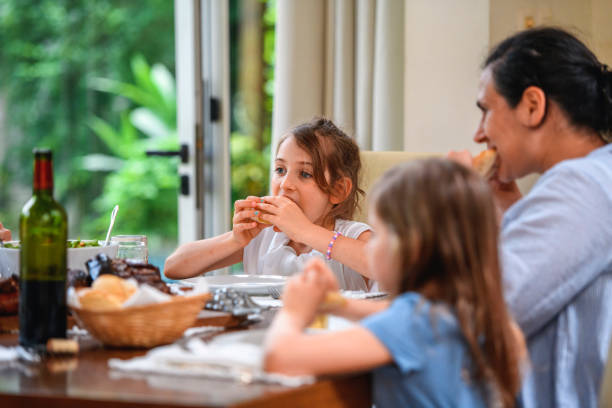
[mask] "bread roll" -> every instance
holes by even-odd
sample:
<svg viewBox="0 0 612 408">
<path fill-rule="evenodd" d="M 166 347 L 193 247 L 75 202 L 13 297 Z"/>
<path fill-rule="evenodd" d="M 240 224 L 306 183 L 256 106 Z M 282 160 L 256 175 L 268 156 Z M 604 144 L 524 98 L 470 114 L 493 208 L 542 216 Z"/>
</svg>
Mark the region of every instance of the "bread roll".
<svg viewBox="0 0 612 408">
<path fill-rule="evenodd" d="M 100 276 L 94 281 L 92 285 L 92 289 L 101 291 L 113 295 L 123 303 L 134 292 L 128 287 L 134 287 L 128 284 L 125 280 L 114 275 L 105 274 Z"/>
<path fill-rule="evenodd" d="M 81 304 L 82 309 L 94 311 L 104 311 L 120 309 L 123 302 L 115 296 L 99 289 L 86 289 L 78 292 L 80 305 Z"/>
<path fill-rule="evenodd" d="M 476 172 L 483 176 L 484 178 L 488 179 L 492 177 L 497 169 L 497 164 L 498 158 L 497 151 L 493 149 L 488 149 L 481 152 L 475 157 L 473 159 L 472 164 Z"/>
</svg>

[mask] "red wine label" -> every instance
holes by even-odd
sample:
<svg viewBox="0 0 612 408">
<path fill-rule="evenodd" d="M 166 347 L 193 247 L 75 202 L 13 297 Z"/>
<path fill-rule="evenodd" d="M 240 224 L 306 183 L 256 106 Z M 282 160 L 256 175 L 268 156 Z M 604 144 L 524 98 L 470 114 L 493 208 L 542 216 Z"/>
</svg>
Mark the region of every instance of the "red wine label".
<svg viewBox="0 0 612 408">
<path fill-rule="evenodd" d="M 34 172 L 34 178 L 33 182 L 34 186 L 34 190 L 53 190 L 53 180 L 52 161 L 47 159 L 38 159 L 35 161 Z"/>
</svg>

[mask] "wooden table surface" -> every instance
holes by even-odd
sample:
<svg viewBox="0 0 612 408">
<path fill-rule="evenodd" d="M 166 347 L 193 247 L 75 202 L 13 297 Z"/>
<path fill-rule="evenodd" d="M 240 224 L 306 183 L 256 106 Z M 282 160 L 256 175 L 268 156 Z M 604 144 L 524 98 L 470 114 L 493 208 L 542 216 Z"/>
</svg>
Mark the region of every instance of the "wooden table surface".
<svg viewBox="0 0 612 408">
<path fill-rule="evenodd" d="M 124 350 L 103 348 L 93 341 L 82 341 L 79 356 L 72 358 L 50 358 L 39 364 L 29 364 L 21 362 L 5 363 L 0 362 L 0 404 L 1 408 L 22 407 L 70 408 L 127 407 L 183 407 L 187 406 L 212 407 L 371 407 L 370 375 L 362 374 L 321 378 L 315 384 L 294 388 L 263 384 L 243 384 L 236 382 L 203 378 L 137 374 L 110 370 L 107 363 L 108 358 L 130 358 L 144 354 L 147 350 Z M 17 344 L 17 334 L 0 334 L 0 345 L 13 346 Z M 261 328 L 269 325 L 269 317 L 255 327 Z"/>
</svg>

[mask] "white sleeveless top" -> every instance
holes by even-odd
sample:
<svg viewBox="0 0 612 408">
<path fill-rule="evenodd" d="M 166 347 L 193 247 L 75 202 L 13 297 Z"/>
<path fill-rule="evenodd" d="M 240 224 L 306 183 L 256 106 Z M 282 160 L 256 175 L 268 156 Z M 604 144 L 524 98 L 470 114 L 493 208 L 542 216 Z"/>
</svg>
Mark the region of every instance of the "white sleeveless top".
<svg viewBox="0 0 612 408">
<path fill-rule="evenodd" d="M 314 249 L 307 253 L 297 255 L 294 249 L 287 245 L 290 240 L 284 232 L 277 232 L 271 227 L 263 230 L 244 248 L 243 259 L 243 266 L 246 274 L 270 275 L 279 275 L 290 276 L 300 271 L 305 262 L 314 257 L 324 260 L 335 275 L 341 289 L 350 290 L 359 290 L 368 291 L 365 278 L 357 272 L 335 260 L 326 260 L 325 255 Z M 346 220 L 336 220 L 334 230 L 349 238 L 357 239 L 362 233 L 372 229 L 367 224 L 359 222 Z"/>
</svg>

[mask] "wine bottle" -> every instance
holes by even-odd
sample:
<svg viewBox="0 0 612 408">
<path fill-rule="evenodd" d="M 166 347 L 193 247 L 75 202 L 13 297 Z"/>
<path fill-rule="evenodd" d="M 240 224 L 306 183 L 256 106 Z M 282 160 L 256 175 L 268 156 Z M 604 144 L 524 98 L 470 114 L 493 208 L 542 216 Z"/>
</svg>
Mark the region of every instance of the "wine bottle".
<svg viewBox="0 0 612 408">
<path fill-rule="evenodd" d="M 49 338 L 66 338 L 66 316 L 67 312 L 65 287 L 67 274 L 67 216 L 65 210 L 53 197 L 53 177 L 52 154 L 49 149 L 34 149 L 33 197 L 24 205 L 21 213 L 19 226 L 21 243 L 20 262 L 19 335 L 19 343 L 24 347 L 42 351 Z"/>
</svg>

